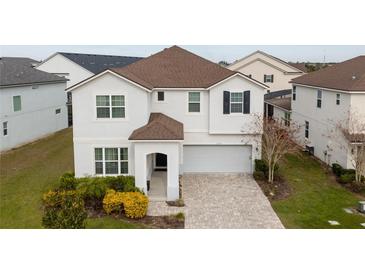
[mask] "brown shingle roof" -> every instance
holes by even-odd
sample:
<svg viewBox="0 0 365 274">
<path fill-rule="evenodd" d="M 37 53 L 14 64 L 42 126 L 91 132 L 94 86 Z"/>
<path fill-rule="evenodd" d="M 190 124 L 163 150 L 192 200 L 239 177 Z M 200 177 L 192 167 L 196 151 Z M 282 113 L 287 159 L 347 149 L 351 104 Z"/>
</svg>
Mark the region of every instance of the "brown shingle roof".
<svg viewBox="0 0 365 274">
<path fill-rule="evenodd" d="M 237 73 L 232 71 L 181 48 L 177 46 L 173 46 L 149 57 L 141 60 L 122 68 L 112 68 L 111 70 L 130 80 L 139 84 L 149 89 L 156 88 L 207 88 Z"/>
<path fill-rule="evenodd" d="M 300 63 L 288 62 L 289 65 L 300 70 L 304 72 L 307 72 L 308 71 L 306 65 L 306 63 Z"/>
<path fill-rule="evenodd" d="M 265 102 L 271 105 L 273 105 L 290 111 L 291 109 L 291 97 L 287 97 L 283 98 L 275 98 L 267 100 L 265 100 Z"/>
<path fill-rule="evenodd" d="M 130 135 L 129 140 L 184 140 L 183 123 L 179 122 L 168 116 L 161 113 L 151 113 L 148 123 L 144 126 L 137 129 Z"/>
<path fill-rule="evenodd" d="M 304 75 L 294 79 L 290 82 L 293 83 L 300 84 L 318 87 L 328 88 L 341 90 L 348 91 L 365 91 L 365 55 L 363 56 L 359 56 L 349 60 L 328 67 L 321 70 Z"/>
</svg>

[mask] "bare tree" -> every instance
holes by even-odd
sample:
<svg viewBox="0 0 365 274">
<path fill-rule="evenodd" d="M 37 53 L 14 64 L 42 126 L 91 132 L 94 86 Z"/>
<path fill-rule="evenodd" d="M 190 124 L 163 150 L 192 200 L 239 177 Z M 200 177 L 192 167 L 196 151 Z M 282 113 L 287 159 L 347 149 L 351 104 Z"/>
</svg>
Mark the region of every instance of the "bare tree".
<svg viewBox="0 0 365 274">
<path fill-rule="evenodd" d="M 268 178 L 268 182 L 272 183 L 274 181 L 275 169 L 278 163 L 286 154 L 290 153 L 294 153 L 298 152 L 298 142 L 299 144 L 298 135 L 300 127 L 296 126 L 294 123 L 290 123 L 290 125 L 286 125 L 281 121 L 274 119 L 269 119 L 265 118 L 263 124 L 262 147 L 262 158 L 267 165 L 269 170 Z"/>
<path fill-rule="evenodd" d="M 361 182 L 363 176 L 365 176 L 365 117 L 357 112 L 353 111 L 347 115 L 345 120 L 338 123 L 337 127 L 339 131 L 344 139 L 347 146 L 351 151 L 351 162 L 355 170 L 355 179 L 357 183 Z"/>
</svg>

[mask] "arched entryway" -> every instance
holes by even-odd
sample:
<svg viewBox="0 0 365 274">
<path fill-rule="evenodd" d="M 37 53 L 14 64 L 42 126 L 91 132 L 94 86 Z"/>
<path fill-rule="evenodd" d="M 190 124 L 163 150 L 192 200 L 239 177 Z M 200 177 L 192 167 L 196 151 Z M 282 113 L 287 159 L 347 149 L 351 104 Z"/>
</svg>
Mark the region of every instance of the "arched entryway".
<svg viewBox="0 0 365 274">
<path fill-rule="evenodd" d="M 168 155 L 163 153 L 151 153 L 146 155 L 147 171 L 147 185 L 148 195 L 151 200 L 159 201 L 163 201 L 167 200 L 167 187 L 168 165 Z"/>
</svg>

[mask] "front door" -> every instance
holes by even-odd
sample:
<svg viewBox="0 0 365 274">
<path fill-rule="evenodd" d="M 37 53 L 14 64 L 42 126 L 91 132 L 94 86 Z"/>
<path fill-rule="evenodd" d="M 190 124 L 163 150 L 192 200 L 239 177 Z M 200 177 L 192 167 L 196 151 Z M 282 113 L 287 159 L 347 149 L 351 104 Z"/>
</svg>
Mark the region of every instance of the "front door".
<svg viewBox="0 0 365 274">
<path fill-rule="evenodd" d="M 159 153 L 156 153 L 155 156 L 155 169 L 162 170 L 166 170 L 167 168 L 167 155 Z"/>
</svg>

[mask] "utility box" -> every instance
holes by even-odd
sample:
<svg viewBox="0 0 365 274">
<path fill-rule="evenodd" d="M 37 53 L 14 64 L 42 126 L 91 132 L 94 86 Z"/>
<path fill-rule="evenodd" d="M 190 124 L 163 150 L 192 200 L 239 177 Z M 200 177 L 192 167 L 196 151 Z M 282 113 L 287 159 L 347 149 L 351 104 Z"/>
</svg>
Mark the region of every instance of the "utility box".
<svg viewBox="0 0 365 274">
<path fill-rule="evenodd" d="M 365 213 L 365 201 L 360 201 L 359 204 L 359 210 L 361 213 Z"/>
</svg>

